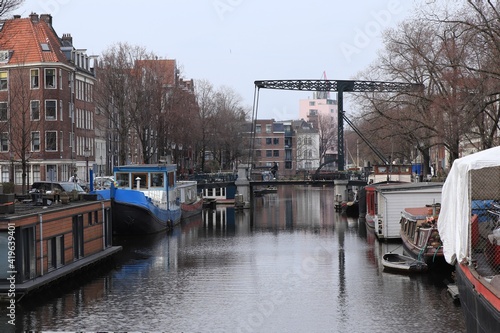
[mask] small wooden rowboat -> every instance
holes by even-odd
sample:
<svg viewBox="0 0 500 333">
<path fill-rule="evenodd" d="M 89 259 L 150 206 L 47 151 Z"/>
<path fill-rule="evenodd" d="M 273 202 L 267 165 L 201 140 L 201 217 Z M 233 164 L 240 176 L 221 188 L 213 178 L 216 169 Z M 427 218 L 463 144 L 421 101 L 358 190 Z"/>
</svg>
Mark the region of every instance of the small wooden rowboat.
<svg viewBox="0 0 500 333">
<path fill-rule="evenodd" d="M 396 272 L 407 273 L 419 273 L 427 271 L 428 267 L 426 263 L 424 262 L 405 255 L 394 253 L 387 253 L 383 255 L 382 262 L 384 269 Z"/>
</svg>

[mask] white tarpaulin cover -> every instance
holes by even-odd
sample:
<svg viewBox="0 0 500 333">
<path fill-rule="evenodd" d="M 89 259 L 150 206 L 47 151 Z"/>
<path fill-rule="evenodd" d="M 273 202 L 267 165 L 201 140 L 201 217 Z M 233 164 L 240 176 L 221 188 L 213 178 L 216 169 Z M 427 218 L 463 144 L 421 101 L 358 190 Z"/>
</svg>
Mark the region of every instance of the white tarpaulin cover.
<svg viewBox="0 0 500 333">
<path fill-rule="evenodd" d="M 461 261 L 467 257 L 468 249 L 468 239 L 469 225 L 471 218 L 470 213 L 469 182 L 469 171 L 489 167 L 500 166 L 500 147 L 495 147 L 463 157 L 454 161 L 449 174 L 443 186 L 442 193 L 442 204 L 438 222 L 438 228 L 440 236 L 443 242 L 443 249 L 446 261 L 451 264 L 454 264 L 455 260 Z"/>
</svg>

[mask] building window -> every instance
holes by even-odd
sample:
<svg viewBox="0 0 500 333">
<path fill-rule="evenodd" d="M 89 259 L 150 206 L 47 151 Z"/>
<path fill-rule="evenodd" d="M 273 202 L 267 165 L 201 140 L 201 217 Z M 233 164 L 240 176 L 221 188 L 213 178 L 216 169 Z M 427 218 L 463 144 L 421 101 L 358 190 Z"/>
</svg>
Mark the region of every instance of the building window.
<svg viewBox="0 0 500 333">
<path fill-rule="evenodd" d="M 261 133 L 261 126 L 262 125 L 258 124 L 256 126 L 255 132 L 257 133 Z"/>
<path fill-rule="evenodd" d="M 314 109 L 310 109 L 309 112 L 309 116 L 317 116 L 318 114 L 318 110 Z"/>
<path fill-rule="evenodd" d="M 310 101 L 309 104 L 309 106 L 315 106 L 315 101 Z"/>
<path fill-rule="evenodd" d="M 31 149 L 33 152 L 36 151 L 40 151 L 40 132 L 32 132 L 31 135 Z"/>
<path fill-rule="evenodd" d="M 270 138 L 266 138 L 266 145 L 271 145 L 272 143 L 272 139 Z"/>
<path fill-rule="evenodd" d="M 0 90 L 7 90 L 8 88 L 8 72 L 4 71 L 1 71 L 0 74 Z"/>
<path fill-rule="evenodd" d="M 279 157 L 279 150 L 273 150 L 273 156 L 275 157 Z"/>
<path fill-rule="evenodd" d="M 46 166 L 46 180 L 54 182 L 55 181 L 58 179 L 57 174 L 57 166 L 55 165 L 50 165 L 50 164 Z"/>
<path fill-rule="evenodd" d="M 34 89 L 40 88 L 39 87 L 39 70 L 37 69 L 31 69 L 30 74 L 31 79 L 30 80 L 31 84 L 31 88 Z"/>
<path fill-rule="evenodd" d="M 279 145 L 279 138 L 273 138 L 273 144 L 275 145 Z"/>
<path fill-rule="evenodd" d="M 48 261 L 48 265 L 49 269 L 55 269 L 64 265 L 64 235 L 58 235 L 60 236 L 53 237 L 47 240 L 47 245 L 48 255 L 47 253 Z"/>
<path fill-rule="evenodd" d="M 31 102 L 31 120 L 39 120 L 40 118 L 40 103 L 38 100 L 34 100 L 32 101 Z"/>
<path fill-rule="evenodd" d="M 46 151 L 57 151 L 57 131 L 47 131 L 45 134 L 45 143 Z"/>
<path fill-rule="evenodd" d="M 257 150 L 255 151 L 256 153 L 256 157 L 261 157 L 261 150 Z"/>
<path fill-rule="evenodd" d="M 52 68 L 48 68 L 46 69 L 45 70 L 45 88 L 53 89 L 56 88 L 56 70 Z"/>
<path fill-rule="evenodd" d="M 57 101 L 55 100 L 46 100 L 45 103 L 45 119 L 48 120 L 56 120 L 57 118 Z"/>
<path fill-rule="evenodd" d="M 33 175 L 32 173 L 33 182 L 38 181 L 40 181 L 40 165 L 32 165 Z"/>
<path fill-rule="evenodd" d="M 10 166 L 7 166 L 5 165 L 1 167 L 2 173 L 1 179 L 3 183 L 11 181 L 10 180 Z"/>
<path fill-rule="evenodd" d="M 0 121 L 7 121 L 8 119 L 8 111 L 7 102 L 0 102 Z"/>
<path fill-rule="evenodd" d="M 272 150 L 266 150 L 266 157 L 272 157 Z"/>
<path fill-rule="evenodd" d="M 9 137 L 8 132 L 4 132 L 0 134 L 0 150 L 3 152 L 7 152 L 9 149 Z"/>
<path fill-rule="evenodd" d="M 266 133 L 271 133 L 272 131 L 272 125 L 270 124 L 266 124 Z"/>
</svg>

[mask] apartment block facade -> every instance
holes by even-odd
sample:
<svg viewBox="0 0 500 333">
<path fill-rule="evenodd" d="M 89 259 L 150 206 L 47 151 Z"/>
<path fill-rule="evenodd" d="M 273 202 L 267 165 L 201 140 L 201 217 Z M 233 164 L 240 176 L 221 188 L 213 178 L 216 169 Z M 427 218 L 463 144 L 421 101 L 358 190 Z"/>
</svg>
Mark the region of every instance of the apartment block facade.
<svg viewBox="0 0 500 333">
<path fill-rule="evenodd" d="M 270 169 L 276 162 L 278 165 L 278 177 L 294 176 L 299 172 L 309 171 L 311 172 L 315 170 L 319 164 L 319 137 L 318 132 L 312 125 L 302 120 L 276 121 L 273 119 L 257 119 L 255 122 L 255 136 L 253 148 L 253 163 L 255 170 L 263 170 Z"/>
<path fill-rule="evenodd" d="M 93 97 L 94 86 L 96 82 L 92 57 L 88 56 L 84 50 L 74 48 L 71 34 L 64 34 L 59 38 L 52 25 L 52 16 L 47 14 L 38 15 L 34 13 L 23 19 L 18 15 L 0 22 L 0 156 L 1 182 L 10 182 L 16 185 L 29 184 L 41 180 L 66 181 L 76 172 L 80 179 L 85 179 L 88 171 L 87 165 L 95 164 L 95 136 L 94 125 L 95 107 Z"/>
</svg>

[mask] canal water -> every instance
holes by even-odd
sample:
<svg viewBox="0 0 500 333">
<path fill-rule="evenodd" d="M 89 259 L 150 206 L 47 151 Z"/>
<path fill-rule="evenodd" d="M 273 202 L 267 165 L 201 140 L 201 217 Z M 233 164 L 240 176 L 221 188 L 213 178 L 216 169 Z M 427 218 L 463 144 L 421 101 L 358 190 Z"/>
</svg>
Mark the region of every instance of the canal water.
<svg viewBox="0 0 500 333">
<path fill-rule="evenodd" d="M 281 186 L 276 193 L 256 198 L 253 210 L 235 211 L 231 206 L 204 211 L 203 215 L 184 222 L 171 233 L 146 237 L 122 238 L 115 240 L 125 248 L 112 262 L 64 283 L 57 288 L 21 302 L 16 313 L 17 329 L 40 331 L 161 331 L 184 332 L 413 332 L 466 332 L 460 305 L 447 293 L 448 277 L 430 272 L 424 275 L 408 276 L 384 272 L 380 260 L 383 254 L 390 251 L 402 253 L 401 243 L 380 243 L 367 231 L 363 220 L 344 217 L 335 212 L 333 188 Z M 3 326 L 6 316 L 2 308 Z"/>
</svg>

